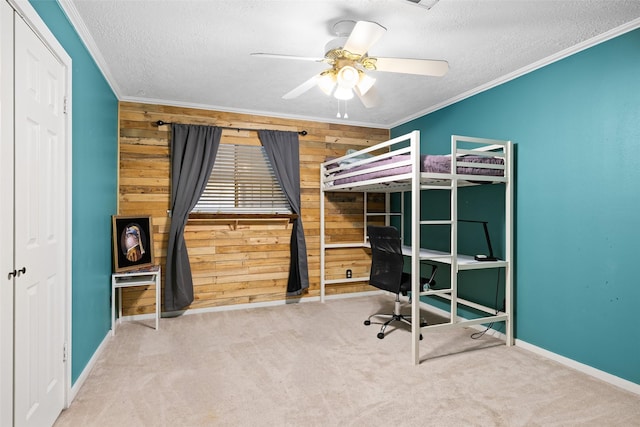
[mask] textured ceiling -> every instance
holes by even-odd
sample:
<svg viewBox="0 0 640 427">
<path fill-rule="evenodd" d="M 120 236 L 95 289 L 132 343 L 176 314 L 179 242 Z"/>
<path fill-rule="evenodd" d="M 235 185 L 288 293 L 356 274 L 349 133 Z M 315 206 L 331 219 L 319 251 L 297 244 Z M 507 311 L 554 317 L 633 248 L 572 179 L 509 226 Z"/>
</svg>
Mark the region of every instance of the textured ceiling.
<svg viewBox="0 0 640 427">
<path fill-rule="evenodd" d="M 156 103 L 293 118 L 390 128 L 589 46 L 640 26 L 640 0 L 534 0 L 442 0 L 429 10 L 403 0 L 327 0 L 323 1 L 231 0 L 226 1 L 156 0 L 59 0 L 61 4 L 101 68 L 120 100 Z M 318 57 L 324 56 L 324 45 L 336 36 L 332 32 L 334 23 L 343 19 L 375 21 L 387 28 L 387 32 L 369 51 L 370 56 L 446 59 L 450 66 L 449 74 L 439 78 L 372 71 L 381 100 L 379 107 L 367 109 L 356 99 L 347 102 L 348 119 L 337 119 L 338 101 L 315 88 L 292 100 L 281 99 L 284 94 L 326 68 L 328 64 L 249 56 L 252 51 Z"/>
</svg>

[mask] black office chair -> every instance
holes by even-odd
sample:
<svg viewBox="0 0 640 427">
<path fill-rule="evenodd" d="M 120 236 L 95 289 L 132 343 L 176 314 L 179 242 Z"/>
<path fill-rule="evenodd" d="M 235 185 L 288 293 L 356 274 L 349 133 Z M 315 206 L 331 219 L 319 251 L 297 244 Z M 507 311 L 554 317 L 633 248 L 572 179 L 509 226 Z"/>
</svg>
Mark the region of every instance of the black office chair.
<svg viewBox="0 0 640 427">
<path fill-rule="evenodd" d="M 404 257 L 402 253 L 401 241 L 397 228 L 390 226 L 368 226 L 367 231 L 371 248 L 372 260 L 369 283 L 379 289 L 394 293 L 396 295 L 393 313 L 377 313 L 370 316 L 364 321 L 364 325 L 370 325 L 373 317 L 388 319 L 382 325 L 377 337 L 381 339 L 385 338 L 385 331 L 388 325 L 395 321 L 403 322 L 411 326 L 411 316 L 401 314 L 401 307 L 400 294 L 406 297 L 411 288 L 411 275 L 403 272 Z M 422 290 L 436 285 L 434 279 L 437 267 L 430 264 L 433 269 L 429 278 L 420 278 L 420 286 Z M 421 322 L 420 326 L 426 326 L 426 322 Z"/>
</svg>

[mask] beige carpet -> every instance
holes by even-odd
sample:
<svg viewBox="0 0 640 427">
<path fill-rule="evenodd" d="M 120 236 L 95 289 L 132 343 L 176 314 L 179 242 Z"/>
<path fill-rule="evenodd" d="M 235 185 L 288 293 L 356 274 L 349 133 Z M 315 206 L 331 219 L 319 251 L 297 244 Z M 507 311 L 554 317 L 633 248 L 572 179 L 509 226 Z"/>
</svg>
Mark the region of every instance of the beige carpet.
<svg viewBox="0 0 640 427">
<path fill-rule="evenodd" d="M 391 308 L 392 298 L 381 295 L 282 306 L 182 316 L 174 319 L 162 319 L 159 332 L 151 328 L 151 322 L 124 322 L 110 341 L 70 408 L 62 413 L 55 426 L 499 426 L 640 426 L 640 397 L 516 347 L 508 348 L 494 338 L 469 339 L 473 330 L 461 329 L 428 332 L 421 344 L 422 364 L 413 366 L 410 355 L 410 332 L 396 329 L 383 340 L 376 339 L 377 326 L 363 326 L 363 319 L 383 306 Z"/>
</svg>

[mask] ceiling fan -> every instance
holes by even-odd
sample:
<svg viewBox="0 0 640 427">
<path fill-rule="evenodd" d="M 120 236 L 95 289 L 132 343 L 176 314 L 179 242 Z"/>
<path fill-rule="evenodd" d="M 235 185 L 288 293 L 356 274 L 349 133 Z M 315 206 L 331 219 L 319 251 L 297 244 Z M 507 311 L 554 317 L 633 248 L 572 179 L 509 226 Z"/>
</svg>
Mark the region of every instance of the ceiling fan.
<svg viewBox="0 0 640 427">
<path fill-rule="evenodd" d="M 337 22 L 334 26 L 334 32 L 338 37 L 327 43 L 325 47 L 325 54 L 323 58 L 263 53 L 254 53 L 250 55 L 265 57 L 322 62 L 329 64 L 330 68 L 319 73 L 284 95 L 283 99 L 294 99 L 317 85 L 323 92 L 340 100 L 350 100 L 356 94 L 366 108 L 371 108 L 378 104 L 378 97 L 374 87 L 376 79 L 367 74 L 368 71 L 376 71 L 411 74 L 430 76 L 444 76 L 448 70 L 448 62 L 443 60 L 377 57 L 369 56 L 368 51 L 379 39 L 386 32 L 386 28 L 375 22 L 346 20 Z"/>
</svg>

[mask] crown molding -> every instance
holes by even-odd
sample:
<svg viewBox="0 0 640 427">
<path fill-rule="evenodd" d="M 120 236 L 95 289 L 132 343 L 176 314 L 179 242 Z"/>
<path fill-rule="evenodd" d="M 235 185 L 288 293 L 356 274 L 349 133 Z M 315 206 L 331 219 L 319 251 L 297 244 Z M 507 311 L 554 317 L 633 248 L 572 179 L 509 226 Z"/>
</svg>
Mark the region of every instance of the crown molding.
<svg viewBox="0 0 640 427">
<path fill-rule="evenodd" d="M 60 6 L 93 59 L 110 87 L 114 93 L 117 99 L 121 99 L 121 90 L 111 72 L 109 67 L 96 43 L 76 8 L 74 4 L 71 0 L 57 0 Z"/>
</svg>

